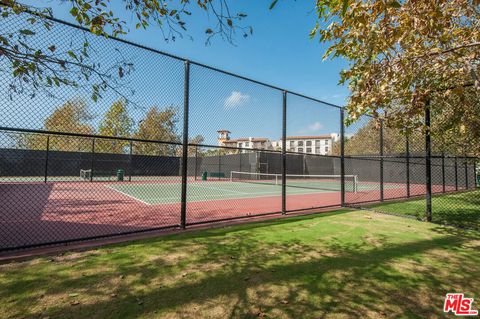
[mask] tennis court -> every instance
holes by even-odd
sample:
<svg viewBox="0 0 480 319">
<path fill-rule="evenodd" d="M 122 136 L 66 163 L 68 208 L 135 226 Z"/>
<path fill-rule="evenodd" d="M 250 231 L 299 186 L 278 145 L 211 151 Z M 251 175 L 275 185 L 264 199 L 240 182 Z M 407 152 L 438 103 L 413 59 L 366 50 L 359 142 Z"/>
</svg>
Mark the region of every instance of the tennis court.
<svg viewBox="0 0 480 319">
<path fill-rule="evenodd" d="M 68 176 L 49 177 L 47 184 L 42 178 L 16 177 L 4 177 L 0 185 L 0 192 L 5 200 L 0 205 L 2 212 L 0 223 L 4 226 L 0 234 L 1 248 L 16 247 L 74 240 L 80 238 L 93 238 L 118 234 L 132 233 L 161 228 L 178 227 L 181 220 L 181 196 L 182 180 L 181 176 L 149 176 L 125 176 L 125 181 L 116 181 L 114 176 L 95 176 L 91 178 Z M 255 173 L 238 171 L 232 171 L 225 176 L 211 177 L 203 181 L 201 176 L 187 176 L 187 193 L 186 218 L 187 224 L 205 223 L 259 215 L 276 214 L 282 212 L 282 174 Z M 302 211 L 341 205 L 341 175 L 318 175 L 286 174 L 285 208 L 287 212 Z M 345 196 L 350 202 L 371 201 L 378 201 L 381 186 L 378 182 L 360 179 L 357 175 L 345 175 Z M 406 185 L 402 183 L 383 183 L 383 190 L 386 199 L 401 196 L 406 192 Z M 410 184 L 411 196 L 425 194 L 425 186 L 420 184 Z M 434 185 L 434 191 L 441 191 L 441 185 Z"/>
<path fill-rule="evenodd" d="M 281 195 L 281 174 L 273 174 L 242 172 L 238 172 L 232 171 L 230 178 L 225 179 L 199 181 L 188 184 L 187 202 L 198 202 L 241 199 L 246 198 L 257 198 L 277 196 Z M 181 189 L 181 184 L 172 182 L 166 183 L 148 183 L 148 180 L 143 182 L 127 183 L 124 182 L 111 184 L 108 187 L 124 195 L 148 205 L 171 204 L 178 203 L 180 199 Z M 340 191 L 341 187 L 340 175 L 291 175 L 287 174 L 287 179 L 286 190 L 288 195 L 310 195 L 326 193 L 335 193 Z M 345 176 L 347 191 L 351 191 L 356 192 L 358 187 L 357 176 Z M 369 185 L 365 185 L 363 188 L 368 189 Z"/>
</svg>

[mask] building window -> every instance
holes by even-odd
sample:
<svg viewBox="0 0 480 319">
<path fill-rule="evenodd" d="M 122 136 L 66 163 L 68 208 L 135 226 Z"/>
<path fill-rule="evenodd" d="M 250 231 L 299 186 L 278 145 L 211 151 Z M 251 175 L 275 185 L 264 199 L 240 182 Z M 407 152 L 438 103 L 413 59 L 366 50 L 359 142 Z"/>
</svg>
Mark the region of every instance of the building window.
<svg viewBox="0 0 480 319">
<path fill-rule="evenodd" d="M 238 143 L 238 147 L 242 148 L 240 147 L 242 147 L 242 143 Z"/>
<path fill-rule="evenodd" d="M 306 146 L 312 146 L 312 141 L 306 141 Z"/>
<path fill-rule="evenodd" d="M 329 152 L 329 148 L 327 145 L 325 148 L 325 152 L 328 153 Z"/>
<path fill-rule="evenodd" d="M 245 142 L 245 147 L 249 147 L 250 145 L 250 143 L 249 142 Z"/>
<path fill-rule="evenodd" d="M 315 153 L 318 154 L 320 154 L 320 147 L 316 147 L 315 149 Z"/>
<path fill-rule="evenodd" d="M 303 146 L 303 141 L 298 141 L 298 146 Z"/>
<path fill-rule="evenodd" d="M 303 152 L 303 148 L 298 148 L 298 152 Z"/>
<path fill-rule="evenodd" d="M 315 146 L 320 146 L 320 140 L 316 140 L 315 142 Z"/>
<path fill-rule="evenodd" d="M 290 147 L 294 147 L 295 145 L 295 141 L 290 141 Z"/>
<path fill-rule="evenodd" d="M 311 153 L 312 152 L 312 148 L 307 148 L 306 151 L 307 153 Z"/>
</svg>

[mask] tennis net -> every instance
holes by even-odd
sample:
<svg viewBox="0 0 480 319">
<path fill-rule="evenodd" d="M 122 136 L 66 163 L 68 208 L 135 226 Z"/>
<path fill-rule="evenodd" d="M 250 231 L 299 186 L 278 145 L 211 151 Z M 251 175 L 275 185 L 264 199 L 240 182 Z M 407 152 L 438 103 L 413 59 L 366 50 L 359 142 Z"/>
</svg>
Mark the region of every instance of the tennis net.
<svg viewBox="0 0 480 319">
<path fill-rule="evenodd" d="M 312 175 L 290 174 L 286 174 L 286 187 L 299 187 L 304 188 L 325 190 L 340 191 L 341 189 L 341 175 Z M 231 171 L 230 176 L 230 182 L 236 182 L 253 183 L 282 186 L 282 174 L 247 172 Z M 358 190 L 358 175 L 345 175 L 345 191 L 356 193 Z"/>
</svg>

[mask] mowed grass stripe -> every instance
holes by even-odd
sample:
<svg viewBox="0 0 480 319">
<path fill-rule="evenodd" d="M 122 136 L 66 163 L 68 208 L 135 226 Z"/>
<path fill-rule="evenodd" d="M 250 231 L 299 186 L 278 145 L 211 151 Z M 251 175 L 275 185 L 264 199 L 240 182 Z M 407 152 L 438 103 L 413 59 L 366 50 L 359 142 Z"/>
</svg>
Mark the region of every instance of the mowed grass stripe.
<svg viewBox="0 0 480 319">
<path fill-rule="evenodd" d="M 113 245 L 81 252 L 76 252 L 38 258 L 25 262 L 0 265 L 0 306 L 3 318 L 167 318 L 257 318 L 261 316 L 269 318 L 444 318 L 443 304 L 446 292 L 461 291 L 471 298 L 479 299 L 480 274 L 480 234 L 413 220 L 363 211 L 340 210 L 330 213 L 281 219 L 185 233 Z"/>
</svg>

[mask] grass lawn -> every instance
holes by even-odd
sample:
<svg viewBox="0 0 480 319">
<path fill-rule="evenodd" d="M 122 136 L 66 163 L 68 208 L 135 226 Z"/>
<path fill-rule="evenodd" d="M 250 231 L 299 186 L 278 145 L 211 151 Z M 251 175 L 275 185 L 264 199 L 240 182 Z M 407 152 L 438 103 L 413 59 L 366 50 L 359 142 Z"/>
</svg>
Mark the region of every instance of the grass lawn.
<svg viewBox="0 0 480 319">
<path fill-rule="evenodd" d="M 255 318 L 259 317 L 278 318 L 432 318 L 445 317 L 441 310 L 446 292 L 462 292 L 475 299 L 474 305 L 478 310 L 480 298 L 480 233 L 365 211 L 342 210 L 337 212 L 303 217 L 297 217 L 193 232 L 109 246 L 84 252 L 74 252 L 52 257 L 44 257 L 25 262 L 0 265 L 0 318 L 39 318 Z"/>
<path fill-rule="evenodd" d="M 435 195 L 432 199 L 432 218 L 433 222 L 444 224 L 470 228 L 480 230 L 480 189 L 472 191 L 460 193 L 443 195 Z M 390 202 L 379 204 L 375 204 L 368 206 L 374 210 L 383 212 L 410 215 L 422 220 L 425 216 L 425 198 L 403 201 Z"/>
</svg>

